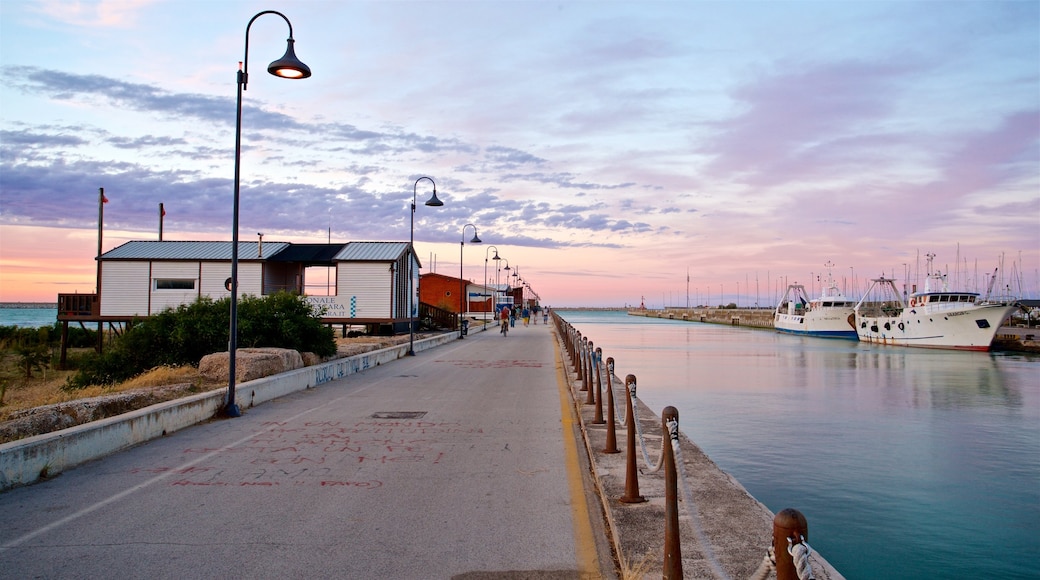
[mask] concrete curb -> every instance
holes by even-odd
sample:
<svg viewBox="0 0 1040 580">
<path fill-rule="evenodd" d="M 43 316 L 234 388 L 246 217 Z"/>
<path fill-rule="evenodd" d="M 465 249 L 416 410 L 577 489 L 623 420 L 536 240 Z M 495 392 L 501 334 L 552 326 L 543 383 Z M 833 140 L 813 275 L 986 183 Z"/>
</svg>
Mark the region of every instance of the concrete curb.
<svg viewBox="0 0 1040 580">
<path fill-rule="evenodd" d="M 30 484 L 85 463 L 184 428 L 215 418 L 223 408 L 227 390 L 224 388 L 154 405 L 132 412 L 0 445 L 0 492 L 15 487 Z M 236 384 L 236 400 L 242 408 L 248 408 L 291 393 L 315 387 L 406 356 L 409 344 L 404 344 L 343 358 L 243 383 Z M 450 332 L 414 342 L 414 351 L 419 352 L 454 341 L 458 336 Z"/>
<path fill-rule="evenodd" d="M 774 513 L 747 492 L 740 483 L 710 460 L 688 437 L 680 432 L 680 445 L 685 474 L 696 505 L 695 518 L 690 517 L 680 489 L 679 512 L 681 547 L 684 578 L 715 578 L 715 565 L 731 578 L 748 578 L 758 569 L 771 542 Z M 556 346 L 561 352 L 575 410 L 578 415 L 595 481 L 622 576 L 626 578 L 661 577 L 663 570 L 665 505 L 664 471 L 648 472 L 640 451 L 636 449 L 640 494 L 649 501 L 644 503 L 626 504 L 619 501 L 625 493 L 626 463 L 626 431 L 620 420 L 616 422 L 616 440 L 621 453 L 611 454 L 603 453 L 607 439 L 606 426 L 594 424 L 595 406 L 585 404 L 587 393 L 580 390 L 581 382 L 555 328 Z M 636 414 L 652 460 L 659 456 L 663 437 L 662 418 L 637 399 Z M 815 551 L 810 558 L 818 580 L 830 580 L 844 578 Z M 608 381 L 604 375 L 604 390 L 609 382 L 613 386 L 615 402 L 623 412 L 625 385 L 620 379 Z M 608 411 L 604 394 L 604 418 Z"/>
</svg>

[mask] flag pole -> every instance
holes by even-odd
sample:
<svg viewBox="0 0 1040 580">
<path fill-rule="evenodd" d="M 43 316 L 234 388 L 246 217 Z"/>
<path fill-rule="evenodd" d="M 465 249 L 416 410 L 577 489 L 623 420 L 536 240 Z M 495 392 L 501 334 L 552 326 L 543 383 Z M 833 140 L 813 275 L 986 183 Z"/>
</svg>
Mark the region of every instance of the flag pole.
<svg viewBox="0 0 1040 580">
<path fill-rule="evenodd" d="M 163 241 L 163 225 L 165 213 L 164 209 L 164 205 L 161 201 L 159 204 L 159 241 Z"/>
</svg>

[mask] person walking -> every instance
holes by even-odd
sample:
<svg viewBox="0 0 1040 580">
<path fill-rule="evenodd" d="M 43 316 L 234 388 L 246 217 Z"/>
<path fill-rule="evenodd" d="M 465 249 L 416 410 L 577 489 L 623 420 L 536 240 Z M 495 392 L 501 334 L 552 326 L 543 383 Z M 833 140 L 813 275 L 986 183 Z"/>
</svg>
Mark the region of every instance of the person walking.
<svg viewBox="0 0 1040 580">
<path fill-rule="evenodd" d="M 499 313 L 500 323 L 501 328 L 500 333 L 507 337 L 510 321 L 510 310 L 507 306 L 503 306 Z"/>
<path fill-rule="evenodd" d="M 523 318 L 523 323 L 525 327 L 529 326 L 530 318 L 530 310 L 526 307 L 524 307 L 521 312 L 522 320 Z"/>
</svg>

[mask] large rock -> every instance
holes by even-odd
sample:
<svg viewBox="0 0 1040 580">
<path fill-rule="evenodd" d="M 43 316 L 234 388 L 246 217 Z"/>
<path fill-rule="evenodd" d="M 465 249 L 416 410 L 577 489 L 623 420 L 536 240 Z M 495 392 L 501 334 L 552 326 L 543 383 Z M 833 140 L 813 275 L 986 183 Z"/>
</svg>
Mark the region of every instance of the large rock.
<svg viewBox="0 0 1040 580">
<path fill-rule="evenodd" d="M 304 367 L 303 360 L 299 352 L 290 349 L 270 348 L 238 348 L 236 362 L 236 383 L 239 383 Z M 229 357 L 227 352 L 209 354 L 202 358 L 199 364 L 199 372 L 208 382 L 228 382 Z"/>
</svg>

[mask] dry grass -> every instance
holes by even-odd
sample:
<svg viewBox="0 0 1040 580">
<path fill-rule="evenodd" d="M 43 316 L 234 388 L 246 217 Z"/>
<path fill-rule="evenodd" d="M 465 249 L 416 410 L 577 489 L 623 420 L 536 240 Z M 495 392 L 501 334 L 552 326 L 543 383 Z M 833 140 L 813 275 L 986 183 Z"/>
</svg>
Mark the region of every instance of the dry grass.
<svg viewBox="0 0 1040 580">
<path fill-rule="evenodd" d="M 7 372 L 0 380 L 7 384 L 0 408 L 0 422 L 9 419 L 15 412 L 36 407 L 106 395 L 128 390 L 188 383 L 199 385 L 201 380 L 197 370 L 189 365 L 181 367 L 158 367 L 135 377 L 128 381 L 114 385 L 89 387 L 70 391 L 61 390 L 66 380 L 75 371 L 59 371 L 51 369 L 35 373 L 34 378 L 13 377 Z M 13 364 L 14 355 L 2 355 L 0 359 L 0 365 L 9 370 Z"/>
<path fill-rule="evenodd" d="M 652 553 L 647 553 L 637 561 L 627 562 L 622 564 L 621 576 L 623 580 L 642 580 L 647 577 L 656 566 L 656 562 L 652 558 L 656 555 Z"/>
<path fill-rule="evenodd" d="M 157 367 L 125 382 L 115 385 L 90 387 L 67 392 L 61 388 L 75 371 L 62 371 L 51 369 L 35 372 L 32 379 L 23 378 L 17 367 L 17 356 L 8 352 L 0 352 L 0 389 L 5 389 L 0 400 L 0 421 L 8 420 L 16 412 L 32 408 L 111 394 L 133 389 L 156 388 L 177 384 L 189 383 L 196 386 L 202 385 L 202 380 L 196 368 L 190 366 L 172 367 Z M 353 338 L 336 338 L 338 356 L 349 356 L 407 342 L 409 335 L 397 336 L 365 336 Z M 75 351 L 88 349 L 70 349 L 70 355 Z M 427 335 L 416 335 L 417 339 Z"/>
</svg>

